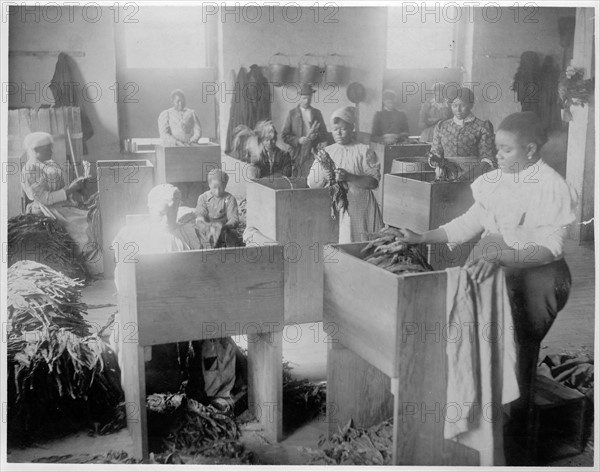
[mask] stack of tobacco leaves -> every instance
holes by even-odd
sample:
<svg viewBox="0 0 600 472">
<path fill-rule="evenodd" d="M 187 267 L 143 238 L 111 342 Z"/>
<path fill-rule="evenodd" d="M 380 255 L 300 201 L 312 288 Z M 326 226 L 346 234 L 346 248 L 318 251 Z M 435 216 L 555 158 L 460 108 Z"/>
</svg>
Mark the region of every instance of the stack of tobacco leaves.
<svg viewBox="0 0 600 472">
<path fill-rule="evenodd" d="M 33 260 L 46 265 L 74 279 L 87 280 L 89 275 L 84 264 L 83 256 L 76 256 L 76 244 L 64 228 L 53 219 L 45 216 L 30 214 L 13 217 L 8 220 L 8 267 L 21 260 Z"/>
<path fill-rule="evenodd" d="M 328 464 L 331 459 L 338 465 L 390 465 L 392 460 L 392 453 L 393 435 L 392 420 L 388 420 L 367 429 L 354 427 L 352 419 L 338 433 L 334 433 L 329 439 L 323 437 L 319 443 L 326 457 L 324 462 Z M 319 458 L 314 464 L 324 461 Z"/>
<path fill-rule="evenodd" d="M 399 234 L 391 228 L 387 228 L 378 233 L 369 235 L 372 240 L 362 249 L 362 253 L 365 255 L 364 260 L 396 274 L 411 272 L 424 272 L 433 270 L 417 245 L 409 245 L 401 241 Z"/>
<path fill-rule="evenodd" d="M 288 361 L 283 361 L 283 386 L 282 390 L 283 406 L 283 429 L 287 432 L 295 429 L 302 424 L 313 419 L 318 416 L 325 414 L 326 404 L 326 382 L 321 382 L 317 384 L 311 382 L 307 379 L 296 379 L 292 377 L 291 372 L 292 368 Z"/>
<path fill-rule="evenodd" d="M 53 435 L 91 425 L 108 432 L 123 426 L 125 421 L 120 407 L 123 397 L 120 381 L 120 372 L 115 354 L 96 334 L 91 332 L 91 326 L 82 318 L 87 306 L 81 302 L 80 283 L 34 261 L 18 261 L 8 269 L 8 424 L 14 438 L 20 441 L 32 440 L 37 435 Z"/>
<path fill-rule="evenodd" d="M 237 442 L 240 436 L 240 431 L 236 422 L 229 414 L 221 412 L 212 406 L 206 406 L 182 393 L 175 394 L 165 393 L 157 393 L 147 396 L 148 425 L 150 448 L 159 448 L 166 452 L 156 457 L 158 462 L 165 463 L 174 463 L 173 459 L 168 457 L 175 453 L 189 455 L 200 455 L 207 457 L 234 459 L 240 463 L 250 463 L 252 459 L 251 453 L 245 450 L 243 446 Z"/>
</svg>

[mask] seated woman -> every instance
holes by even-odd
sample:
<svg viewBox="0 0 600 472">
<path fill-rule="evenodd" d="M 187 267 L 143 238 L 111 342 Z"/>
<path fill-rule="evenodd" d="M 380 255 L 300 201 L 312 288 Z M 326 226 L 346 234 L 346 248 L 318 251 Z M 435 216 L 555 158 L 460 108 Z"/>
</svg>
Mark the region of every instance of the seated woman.
<svg viewBox="0 0 600 472">
<path fill-rule="evenodd" d="M 327 186 L 329 182 L 335 178 L 339 182 L 343 182 L 347 187 L 348 209 L 341 214 L 339 224 L 339 243 L 346 243 L 366 240 L 369 233 L 377 232 L 383 225 L 382 219 L 378 204 L 372 191 L 379 185 L 380 173 L 380 165 L 376 155 L 367 145 L 355 142 L 353 134 L 355 120 L 354 107 L 346 107 L 337 110 L 332 114 L 331 118 L 335 143 L 324 148 L 336 165 L 335 176 L 330 176 L 317 159 L 313 163 L 307 179 L 308 187 L 313 188 L 321 188 Z"/>
<path fill-rule="evenodd" d="M 383 110 L 376 112 L 373 121 L 371 135 L 371 140 L 376 141 L 381 141 L 387 144 L 394 144 L 402 141 L 408 138 L 409 132 L 408 120 L 406 115 L 403 111 L 396 109 L 397 94 L 392 90 L 385 90 L 382 95 L 383 103 Z"/>
<path fill-rule="evenodd" d="M 518 352 L 518 379 L 521 398 L 511 411 L 511 431 L 519 435 L 526 435 L 527 412 L 533 393 L 532 386 L 540 343 L 552 325 L 558 313 L 565 305 L 570 291 L 571 279 L 569 269 L 564 259 L 563 247 L 568 225 L 574 221 L 577 196 L 561 176 L 541 158 L 541 149 L 548 138 L 537 116 L 532 112 L 511 114 L 501 122 L 495 138 L 499 169 L 478 177 L 471 186 L 475 203 L 466 213 L 440 228 L 420 234 L 407 229 L 400 229 L 403 241 L 414 244 L 437 243 L 463 243 L 483 232 L 483 237 L 471 254 L 468 267 L 474 281 L 478 283 L 500 268 L 504 269 L 513 315 Z"/>
<path fill-rule="evenodd" d="M 171 99 L 173 107 L 161 112 L 158 119 L 159 134 L 164 146 L 188 146 L 196 144 L 201 137 L 202 133 L 200 122 L 198 116 L 195 111 L 186 107 L 186 101 L 184 92 L 179 89 L 171 91 Z"/>
<path fill-rule="evenodd" d="M 452 111 L 444 95 L 444 83 L 440 82 L 434 84 L 434 96 L 422 104 L 419 117 L 419 127 L 421 131 L 420 140 L 423 142 L 431 143 L 433 139 L 434 128 L 440 121 L 444 121 L 451 118 L 453 115 Z"/>
<path fill-rule="evenodd" d="M 293 173 L 293 167 L 291 157 L 289 153 L 280 149 L 276 144 L 278 135 L 272 121 L 260 121 L 253 130 L 243 124 L 239 126 L 234 130 L 233 150 L 236 157 L 251 164 L 246 168 L 244 177 L 254 180 L 261 178 L 291 177 Z"/>
<path fill-rule="evenodd" d="M 277 139 L 278 135 L 276 129 L 271 121 L 261 121 L 255 126 L 255 131 L 258 147 L 257 149 L 258 153 L 251 153 L 250 159 L 252 163 L 252 167 L 249 171 L 249 177 L 255 179 L 269 177 L 273 178 L 278 177 L 291 177 L 293 172 L 291 156 L 288 152 L 284 151 L 277 146 Z"/>
<path fill-rule="evenodd" d="M 450 159 L 460 165 L 465 171 L 478 170 L 475 176 L 496 167 L 493 125 L 488 121 L 483 121 L 475 117 L 471 112 L 475 100 L 474 93 L 469 89 L 465 87 L 459 89 L 446 87 L 447 100 L 450 102 L 453 118 L 438 122 L 434 130 L 431 154 L 440 158 Z M 434 163 L 430 161 L 430 166 L 435 167 Z"/>
<path fill-rule="evenodd" d="M 199 196 L 195 212 L 196 216 L 196 226 L 199 231 L 200 240 L 203 248 L 235 247 L 243 245 L 235 230 L 239 223 L 239 215 L 237 202 L 234 196 L 225 190 L 229 179 L 228 174 L 219 169 L 214 169 L 209 172 L 208 177 L 209 190 Z"/>
<path fill-rule="evenodd" d="M 28 155 L 28 159 L 22 170 L 22 188 L 31 203 L 27 206 L 26 213 L 42 215 L 52 218 L 62 225 L 76 243 L 76 256 L 85 253 L 91 253 L 93 244 L 88 234 L 87 210 L 79 208 L 71 197 L 83 188 L 86 179 L 81 177 L 66 185 L 63 173 L 59 165 L 52 159 L 53 153 L 53 139 L 50 134 L 43 132 L 35 132 L 25 136 L 24 145 Z M 93 261 L 86 258 L 85 263 L 88 272 L 95 274 L 102 272 L 102 261 Z"/>
</svg>

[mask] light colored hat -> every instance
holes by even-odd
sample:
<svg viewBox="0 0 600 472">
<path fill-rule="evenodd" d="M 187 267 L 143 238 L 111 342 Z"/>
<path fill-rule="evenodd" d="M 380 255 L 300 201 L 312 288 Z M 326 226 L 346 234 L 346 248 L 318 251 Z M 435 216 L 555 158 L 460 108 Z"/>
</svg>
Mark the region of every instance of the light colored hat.
<svg viewBox="0 0 600 472">
<path fill-rule="evenodd" d="M 212 170 L 208 173 L 207 180 L 210 181 L 211 179 L 220 180 L 223 184 L 227 185 L 229 178 L 228 174 L 220 169 L 216 168 Z"/>
<path fill-rule="evenodd" d="M 34 132 L 27 135 L 24 139 L 24 147 L 28 150 L 32 150 L 39 147 L 50 144 L 53 144 L 53 139 L 51 135 L 45 132 Z"/>
<path fill-rule="evenodd" d="M 181 199 L 181 193 L 178 188 L 171 184 L 161 184 L 152 188 L 148 194 L 147 199 L 149 209 L 163 212 L 166 208 L 172 206 L 175 202 L 180 203 Z"/>
<path fill-rule="evenodd" d="M 355 111 L 354 107 L 343 107 L 333 112 L 331 116 L 331 122 L 334 123 L 336 118 L 338 118 L 352 125 L 356 124 L 355 123 Z"/>
<path fill-rule="evenodd" d="M 397 97 L 397 95 L 395 91 L 391 89 L 385 89 L 382 94 L 382 98 L 384 99 L 388 96 L 391 98 L 396 99 Z"/>
</svg>

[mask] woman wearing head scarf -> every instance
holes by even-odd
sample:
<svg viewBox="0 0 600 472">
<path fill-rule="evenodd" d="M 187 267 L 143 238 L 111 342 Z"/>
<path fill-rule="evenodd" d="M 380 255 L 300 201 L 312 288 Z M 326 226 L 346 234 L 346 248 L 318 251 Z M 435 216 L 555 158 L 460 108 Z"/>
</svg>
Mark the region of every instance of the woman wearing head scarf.
<svg viewBox="0 0 600 472">
<path fill-rule="evenodd" d="M 186 100 L 183 90 L 177 89 L 171 92 L 171 98 L 173 107 L 163 111 L 159 116 L 158 120 L 159 134 L 164 146 L 188 146 L 197 143 L 201 136 L 202 132 L 200 122 L 198 116 L 195 111 L 186 107 Z"/>
<path fill-rule="evenodd" d="M 28 159 L 22 170 L 22 187 L 30 202 L 25 213 L 42 215 L 52 218 L 64 227 L 67 232 L 76 243 L 76 255 L 92 253 L 93 248 L 88 233 L 87 211 L 78 207 L 70 197 L 76 192 L 82 189 L 85 181 L 83 177 L 77 179 L 67 185 L 61 168 L 53 159 L 53 139 L 50 134 L 43 132 L 35 132 L 27 135 L 24 140 L 24 146 L 27 152 Z M 98 262 L 85 259 L 86 267 L 91 274 L 102 272 L 102 265 Z"/>
<path fill-rule="evenodd" d="M 461 166 L 465 170 L 470 171 L 470 167 L 477 167 L 483 170 L 497 167 L 495 153 L 493 125 L 488 121 L 484 121 L 475 117 L 471 111 L 475 101 L 474 92 L 465 87 L 461 88 L 453 88 L 446 86 L 446 93 L 454 117 L 440 122 L 435 126 L 431 154 L 440 158 L 451 159 Z M 435 166 L 430 159 L 430 165 Z"/>
<path fill-rule="evenodd" d="M 433 138 L 434 128 L 439 122 L 452 118 L 453 114 L 443 93 L 445 84 L 440 82 L 434 84 L 434 96 L 427 100 L 421 107 L 419 119 L 419 126 L 421 130 L 420 140 L 424 142 L 432 142 Z"/>
<path fill-rule="evenodd" d="M 355 116 L 353 107 L 345 107 L 333 112 L 331 119 L 335 143 L 324 148 L 325 152 L 330 156 L 336 167 L 335 176 L 330 175 L 318 160 L 314 161 L 308 176 L 308 185 L 312 188 L 321 188 L 327 186 L 334 179 L 345 184 L 347 188 L 348 209 L 341 213 L 339 223 L 339 243 L 345 243 L 366 240 L 368 233 L 377 232 L 383 225 L 381 214 L 372 190 L 379 186 L 380 172 L 380 165 L 376 155 L 367 145 L 355 142 L 354 135 Z"/>
</svg>

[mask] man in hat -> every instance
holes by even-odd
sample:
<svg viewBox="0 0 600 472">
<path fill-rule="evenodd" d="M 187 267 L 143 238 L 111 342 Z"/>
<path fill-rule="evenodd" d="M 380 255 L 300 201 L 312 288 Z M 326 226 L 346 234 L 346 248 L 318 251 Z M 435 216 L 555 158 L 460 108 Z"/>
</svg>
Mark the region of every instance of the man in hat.
<svg viewBox="0 0 600 472">
<path fill-rule="evenodd" d="M 302 175 L 307 175 L 313 160 L 312 151 L 319 142 L 328 142 L 328 135 L 326 126 L 321 113 L 319 110 L 311 106 L 312 98 L 315 91 L 310 84 L 302 84 L 300 91 L 300 104 L 288 113 L 282 132 L 282 138 L 284 142 L 290 146 L 290 152 L 294 166 L 299 169 Z"/>
<path fill-rule="evenodd" d="M 407 116 L 404 112 L 396 108 L 397 94 L 392 90 L 388 89 L 383 92 L 382 98 L 383 100 L 383 110 L 376 112 L 373 122 L 371 139 L 376 141 L 381 140 L 388 144 L 393 144 L 405 140 L 409 135 L 409 129 Z"/>
</svg>

